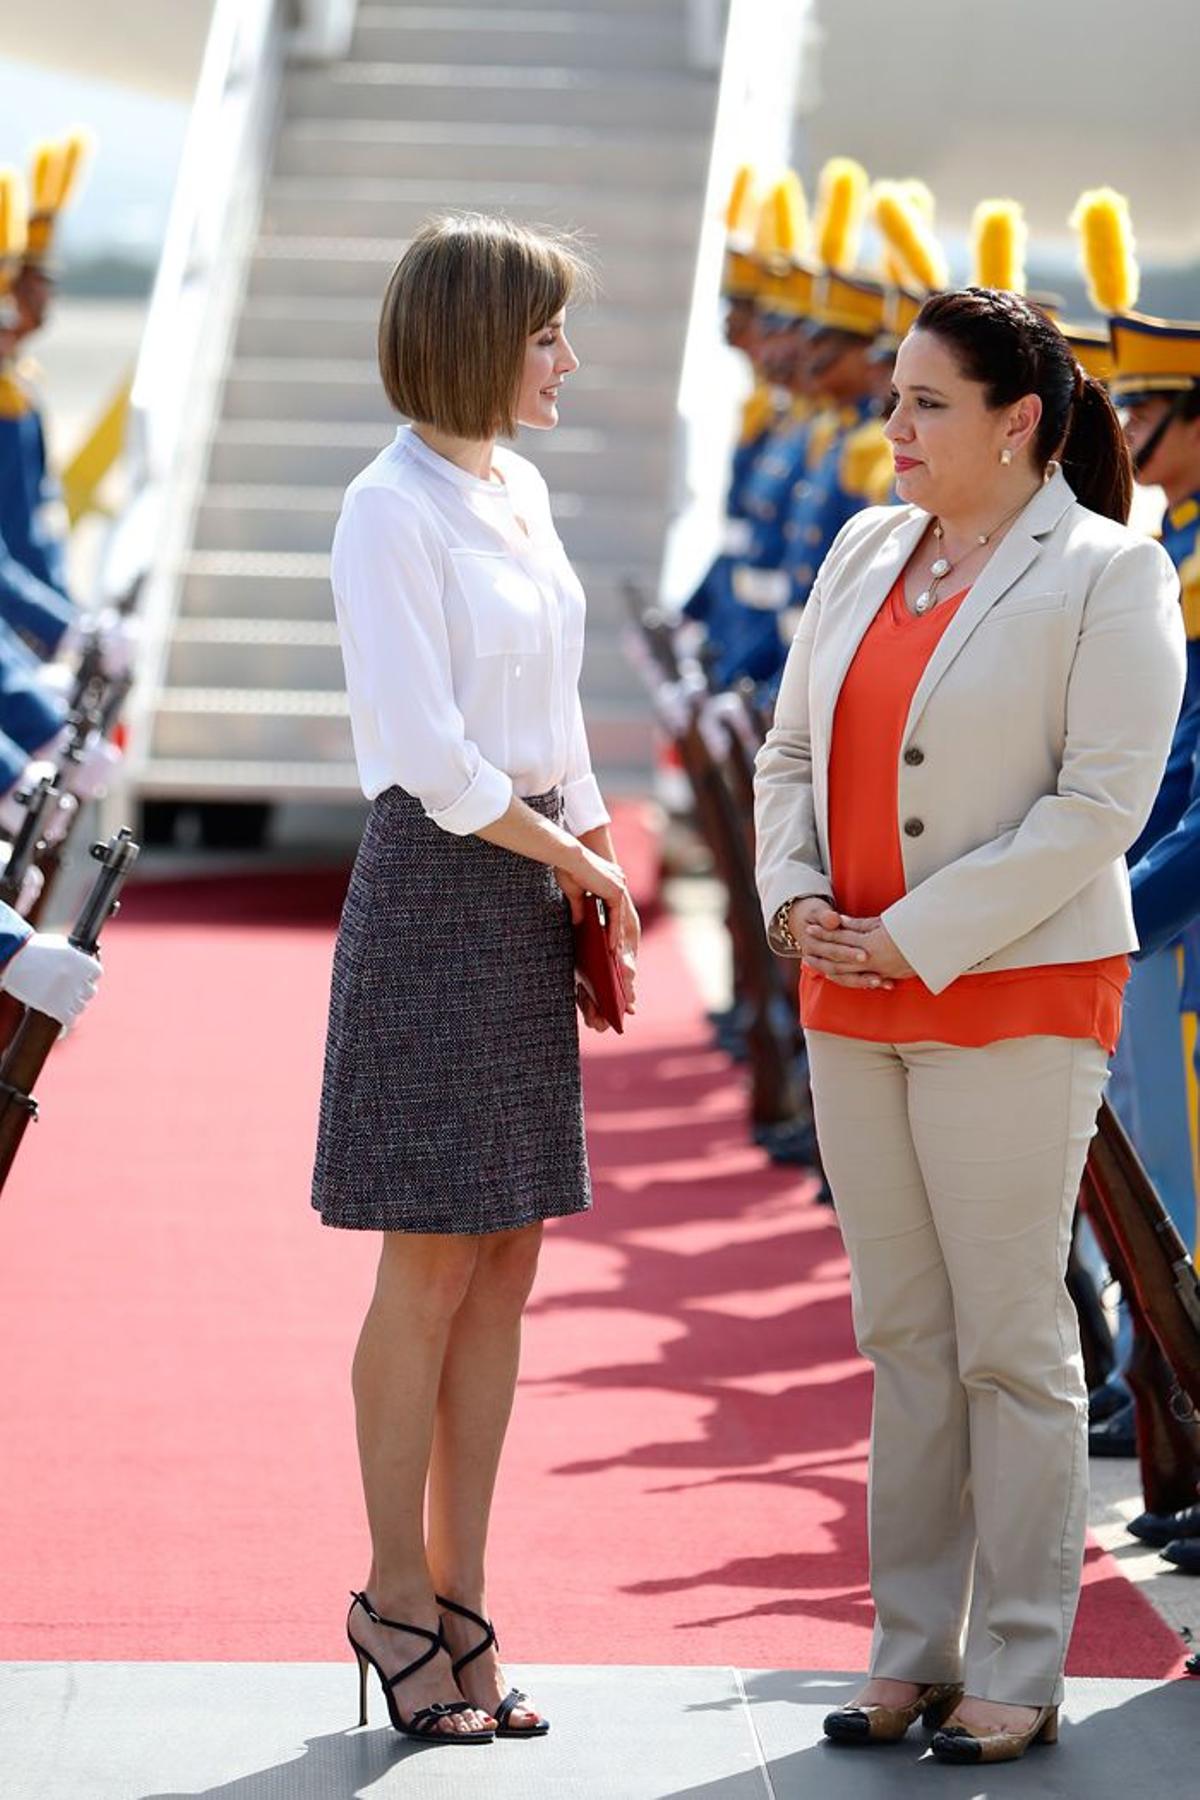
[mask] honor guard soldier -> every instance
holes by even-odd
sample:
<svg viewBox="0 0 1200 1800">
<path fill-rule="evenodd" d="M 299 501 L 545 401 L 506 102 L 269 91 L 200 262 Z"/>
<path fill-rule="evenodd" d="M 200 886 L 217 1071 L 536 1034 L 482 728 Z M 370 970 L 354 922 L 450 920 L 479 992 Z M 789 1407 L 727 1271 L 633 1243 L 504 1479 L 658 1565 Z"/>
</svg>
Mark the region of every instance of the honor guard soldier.
<svg viewBox="0 0 1200 1800">
<path fill-rule="evenodd" d="M 769 685 L 777 678 L 787 652 L 779 625 L 793 591 L 792 565 L 804 552 L 818 510 L 838 472 L 838 454 L 846 434 L 866 416 L 857 403 L 859 390 L 850 367 L 863 343 L 856 329 L 838 338 L 821 312 L 834 286 L 848 279 L 838 272 L 856 261 L 868 189 L 866 170 L 849 158 L 835 158 L 825 165 L 820 176 L 811 261 L 797 257 L 780 285 L 780 303 L 808 318 L 804 373 L 815 411 L 791 444 L 791 466 L 770 494 L 770 529 L 759 534 L 754 553 L 734 570 L 734 594 L 741 606 L 741 629 L 730 680 L 742 674 Z M 882 321 L 882 291 L 876 283 L 877 314 L 870 335 L 874 337 Z M 865 380 L 874 395 L 879 385 L 873 370 Z"/>
<path fill-rule="evenodd" d="M 1189 1056 L 1185 1058 L 1180 1012 L 1194 1012 L 1200 1003 L 1200 974 L 1194 948 L 1178 950 L 1179 933 L 1200 910 L 1200 817 L 1186 825 L 1200 725 L 1200 532 L 1200 327 L 1144 318 L 1134 313 L 1139 279 L 1126 203 L 1108 189 L 1084 194 L 1074 216 L 1081 238 L 1092 303 L 1110 317 L 1113 397 L 1123 414 L 1138 483 L 1162 486 L 1168 502 L 1161 540 L 1180 572 L 1188 643 L 1187 686 L 1163 782 L 1148 824 L 1129 853 L 1135 917 L 1141 948 L 1126 995 L 1124 1027 L 1115 1062 L 1113 1100 L 1174 1222 L 1190 1247 L 1196 1244 L 1196 1198 L 1192 1138 L 1195 1109 Z M 1194 831 L 1196 859 L 1188 860 Z"/>
<path fill-rule="evenodd" d="M 729 575 L 732 559 L 744 552 L 749 535 L 744 506 L 744 489 L 758 457 L 776 425 L 787 416 L 787 398 L 767 373 L 769 321 L 759 303 L 767 271 L 756 249 L 760 218 L 775 231 L 782 204 L 774 193 L 767 207 L 758 194 L 752 169 L 743 164 L 735 178 L 726 215 L 727 236 L 720 289 L 725 302 L 724 333 L 729 346 L 745 355 L 751 366 L 752 387 L 743 407 L 727 488 L 720 551 L 682 610 L 685 617 L 709 627 L 728 609 Z"/>
<path fill-rule="evenodd" d="M 726 687 L 753 670 L 755 621 L 738 591 L 743 569 L 777 561 L 782 553 L 780 533 L 786 509 L 786 492 L 804 458 L 811 408 L 805 396 L 806 362 L 802 311 L 790 305 L 792 272 L 806 217 L 803 190 L 791 171 L 769 193 L 760 212 L 754 245 L 759 343 L 764 376 L 784 402 L 768 430 L 755 441 L 749 454 L 736 459 L 722 553 L 684 611 L 707 624 L 710 672 L 714 687 Z"/>
<path fill-rule="evenodd" d="M 1113 394 L 1126 416 L 1126 430 L 1139 480 L 1162 487 L 1168 500 L 1161 538 L 1179 571 L 1188 656 L 1187 688 L 1163 784 L 1147 829 L 1130 854 L 1134 918 L 1142 948 L 1134 973 L 1151 996 L 1141 1015 L 1129 1009 L 1136 1136 L 1151 1133 L 1144 1156 L 1172 1218 L 1193 1255 L 1200 1240 L 1193 1146 L 1200 1129 L 1198 1017 L 1200 1013 L 1200 322 L 1172 322 L 1126 314 L 1112 319 Z M 1200 1503 L 1169 1516 L 1143 1515 L 1128 1527 L 1140 1539 L 1160 1547 L 1163 1558 L 1185 1573 L 1200 1574 Z"/>
<path fill-rule="evenodd" d="M 857 257 L 857 231 L 841 245 L 827 245 L 829 268 L 817 282 L 812 303 L 812 381 L 827 402 L 824 438 L 815 433 L 807 479 L 793 492 L 785 569 L 788 585 L 779 632 L 781 661 L 821 564 L 842 526 L 862 508 L 887 503 L 893 485 L 893 458 L 882 424 L 895 350 L 919 310 L 922 294 L 946 284 L 945 260 L 931 230 L 932 197 L 922 183 L 880 181 L 869 194 L 870 208 L 884 241 L 888 286 L 872 277 L 847 273 Z"/>
<path fill-rule="evenodd" d="M 13 555 L 41 580 L 65 595 L 67 591 L 66 549 L 67 519 L 59 485 L 48 464 L 44 426 L 30 371 L 10 358 L 0 372 L 0 531 Z M 88 142 L 80 131 L 58 142 L 38 145 L 31 162 L 28 244 L 22 264 L 12 287 L 18 315 L 18 343 L 23 341 L 43 326 L 54 290 L 56 270 L 52 260 L 53 240 L 59 216 L 79 186 Z"/>
</svg>

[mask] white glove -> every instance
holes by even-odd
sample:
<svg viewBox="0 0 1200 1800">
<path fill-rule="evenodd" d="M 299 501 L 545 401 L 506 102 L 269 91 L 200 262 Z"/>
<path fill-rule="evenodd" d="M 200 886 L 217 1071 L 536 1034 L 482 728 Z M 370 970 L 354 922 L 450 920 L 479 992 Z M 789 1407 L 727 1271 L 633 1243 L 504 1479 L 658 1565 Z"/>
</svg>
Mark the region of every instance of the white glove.
<svg viewBox="0 0 1200 1800">
<path fill-rule="evenodd" d="M 72 793 L 60 793 L 57 806 L 48 814 L 43 823 L 43 838 L 47 846 L 53 848 L 63 842 L 78 812 L 80 803 Z"/>
<path fill-rule="evenodd" d="M 44 885 L 44 875 L 42 870 L 32 863 L 25 871 L 15 904 L 15 910 L 26 918 L 40 896 Z M 0 844 L 0 874 L 6 871 L 11 860 L 13 845 L 9 843 Z"/>
<path fill-rule="evenodd" d="M 0 986 L 19 1002 L 57 1020 L 64 1026 L 69 1026 L 78 1018 L 94 995 L 102 970 L 98 960 L 74 948 L 63 934 L 35 932 L 0 969 Z"/>
<path fill-rule="evenodd" d="M 25 792 L 32 793 L 42 779 L 55 776 L 58 772 L 56 762 L 39 758 L 29 763 L 16 783 L 0 799 L 0 831 L 12 838 L 16 837 L 25 821 L 27 808 L 17 797 L 18 793 Z M 62 841 L 80 804 L 71 794 L 63 793 L 58 806 L 43 823 L 44 841 L 51 846 Z"/>
<path fill-rule="evenodd" d="M 75 687 L 77 676 L 74 666 L 65 661 L 56 660 L 43 664 L 39 672 L 39 684 L 42 689 L 56 697 L 64 699 L 72 694 Z"/>
<path fill-rule="evenodd" d="M 106 792 L 112 775 L 122 760 L 122 752 L 115 744 L 95 734 L 88 742 L 79 763 L 67 763 L 62 772 L 62 782 L 67 792 L 77 797 L 81 802 L 96 799 Z"/>
<path fill-rule="evenodd" d="M 110 680 L 120 679 L 130 672 L 135 658 L 140 631 L 137 620 L 109 606 L 91 614 L 80 613 L 70 622 L 57 647 L 56 656 L 60 663 L 77 661 L 89 639 L 95 639 L 99 650 L 102 673 Z"/>
<path fill-rule="evenodd" d="M 111 681 L 121 680 L 131 672 L 139 645 L 140 627 L 136 618 L 110 607 L 104 609 L 89 622 L 98 637 L 101 662 L 104 675 Z"/>
</svg>

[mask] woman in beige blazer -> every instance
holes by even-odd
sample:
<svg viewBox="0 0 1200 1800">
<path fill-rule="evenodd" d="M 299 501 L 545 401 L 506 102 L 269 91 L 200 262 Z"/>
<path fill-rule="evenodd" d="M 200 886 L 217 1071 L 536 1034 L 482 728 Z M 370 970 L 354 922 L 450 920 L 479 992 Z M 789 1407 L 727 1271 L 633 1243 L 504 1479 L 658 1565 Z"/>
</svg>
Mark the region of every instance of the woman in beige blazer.
<svg viewBox="0 0 1200 1800">
<path fill-rule="evenodd" d="M 898 353 L 890 424 L 900 507 L 865 510 L 844 528 L 820 572 L 789 656 L 773 725 L 757 763 L 758 886 L 773 945 L 802 959 L 802 1003 L 822 1153 L 851 1261 L 856 1335 L 875 1372 L 869 1511 L 875 1631 L 868 1685 L 825 1723 L 838 1742 L 896 1740 L 922 1715 L 944 1761 L 1006 1760 L 1056 1736 L 1062 1672 L 1080 1584 L 1086 1515 L 1086 1403 L 1076 1319 L 1063 1282 L 1072 1211 L 1117 1029 L 1127 953 L 1136 947 L 1123 857 L 1151 810 L 1182 696 L 1185 652 L 1174 571 L 1162 548 L 1126 528 L 1132 474 L 1115 413 L 1050 321 L 1015 295 L 975 289 L 930 298 Z"/>
</svg>

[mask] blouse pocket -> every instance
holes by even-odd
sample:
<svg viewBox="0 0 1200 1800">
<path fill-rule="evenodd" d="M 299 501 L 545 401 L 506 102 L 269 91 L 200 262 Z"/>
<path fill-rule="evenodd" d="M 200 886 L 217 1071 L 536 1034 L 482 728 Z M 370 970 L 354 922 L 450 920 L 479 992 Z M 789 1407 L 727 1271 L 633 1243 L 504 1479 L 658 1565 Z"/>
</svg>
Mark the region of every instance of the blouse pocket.
<svg viewBox="0 0 1200 1800">
<path fill-rule="evenodd" d="M 536 583 L 503 552 L 454 549 L 450 552 L 459 590 L 469 617 L 475 650 L 482 656 L 536 654 L 546 648 L 546 629 L 542 596 Z"/>
</svg>

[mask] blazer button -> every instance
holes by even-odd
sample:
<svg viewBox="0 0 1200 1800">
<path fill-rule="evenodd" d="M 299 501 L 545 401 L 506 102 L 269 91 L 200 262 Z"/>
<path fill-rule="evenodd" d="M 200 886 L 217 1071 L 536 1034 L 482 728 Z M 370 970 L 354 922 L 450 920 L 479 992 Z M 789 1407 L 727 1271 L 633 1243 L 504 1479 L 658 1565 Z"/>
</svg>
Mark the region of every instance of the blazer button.
<svg viewBox="0 0 1200 1800">
<path fill-rule="evenodd" d="M 904 762 L 910 766 L 921 766 L 925 760 L 924 753 L 920 748 L 911 744 L 904 752 Z"/>
<path fill-rule="evenodd" d="M 906 820 L 903 827 L 905 834 L 911 838 L 916 838 L 923 834 L 925 828 L 923 821 L 918 818 L 911 818 Z"/>
</svg>

